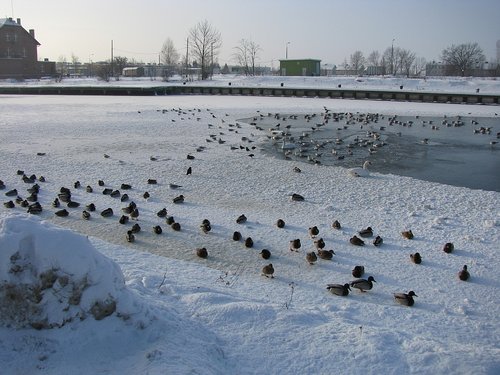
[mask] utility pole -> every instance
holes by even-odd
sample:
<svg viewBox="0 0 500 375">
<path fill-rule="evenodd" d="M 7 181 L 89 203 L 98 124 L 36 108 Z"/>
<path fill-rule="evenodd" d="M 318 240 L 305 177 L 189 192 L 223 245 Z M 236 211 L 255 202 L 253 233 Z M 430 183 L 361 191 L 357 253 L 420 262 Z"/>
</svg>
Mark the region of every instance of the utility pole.
<svg viewBox="0 0 500 375">
<path fill-rule="evenodd" d="M 114 76 L 114 72 L 113 59 L 114 61 L 113 52 L 113 40 L 111 40 L 111 76 Z"/>
<path fill-rule="evenodd" d="M 188 61 L 189 44 L 189 38 L 187 38 L 186 45 L 186 60 L 185 64 L 186 68 L 186 79 L 188 75 L 188 63 L 189 59 Z"/>
<path fill-rule="evenodd" d="M 391 75 L 394 75 L 394 43 L 395 39 L 393 37 L 391 48 Z"/>
</svg>

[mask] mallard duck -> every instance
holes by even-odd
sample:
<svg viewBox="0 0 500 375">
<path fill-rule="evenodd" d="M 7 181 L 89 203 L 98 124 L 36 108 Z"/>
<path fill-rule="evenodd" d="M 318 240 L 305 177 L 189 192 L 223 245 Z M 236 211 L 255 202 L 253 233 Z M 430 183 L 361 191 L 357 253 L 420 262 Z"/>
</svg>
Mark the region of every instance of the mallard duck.
<svg viewBox="0 0 500 375">
<path fill-rule="evenodd" d="M 57 211 L 56 210 L 55 215 L 61 217 L 65 217 L 69 215 L 69 213 L 66 209 L 62 209 L 62 210 Z"/>
<path fill-rule="evenodd" d="M 121 185 L 121 189 L 124 190 L 129 190 L 133 187 L 129 184 L 123 183 Z"/>
<path fill-rule="evenodd" d="M 367 278 L 369 279 L 358 279 L 351 282 L 350 285 L 351 287 L 359 289 L 361 292 L 365 292 L 367 290 L 371 290 L 373 286 L 373 282 L 376 282 L 372 275 Z"/>
<path fill-rule="evenodd" d="M 207 258 L 208 256 L 208 252 L 206 248 L 204 247 L 200 248 L 197 248 L 196 251 L 196 255 L 201 258 Z"/>
<path fill-rule="evenodd" d="M 242 238 L 242 236 L 240 232 L 236 231 L 233 234 L 232 239 L 235 241 L 240 241 Z"/>
<path fill-rule="evenodd" d="M 378 247 L 382 245 L 383 241 L 382 237 L 378 236 L 377 235 L 373 242 L 373 245 Z"/>
<path fill-rule="evenodd" d="M 135 223 L 132 227 L 131 229 L 132 233 L 137 233 L 141 231 L 141 228 L 139 224 L 137 223 Z"/>
<path fill-rule="evenodd" d="M 5 195 L 9 197 L 17 196 L 18 194 L 18 193 L 17 189 L 13 189 L 11 190 L 6 192 Z"/>
<path fill-rule="evenodd" d="M 314 227 L 310 227 L 308 230 L 310 237 L 314 238 L 319 234 L 319 230 L 317 226 L 312 226 Z"/>
<path fill-rule="evenodd" d="M 167 213 L 167 209 L 165 208 L 163 208 L 157 212 L 157 216 L 161 218 L 162 218 L 166 217 Z"/>
<path fill-rule="evenodd" d="M 394 293 L 394 297 L 396 302 L 402 305 L 408 306 L 412 306 L 414 305 L 414 301 L 413 297 L 416 296 L 414 297 L 418 296 L 413 292 L 415 291 L 408 291 L 410 292 L 406 294 L 404 293 Z"/>
<path fill-rule="evenodd" d="M 7 202 L 4 202 L 4 207 L 9 208 L 14 208 L 15 206 L 14 202 L 11 200 Z"/>
<path fill-rule="evenodd" d="M 336 220 L 332 223 L 332 227 L 335 229 L 339 229 L 337 230 L 341 229 L 341 225 L 339 221 L 337 220 Z"/>
<path fill-rule="evenodd" d="M 405 231 L 401 232 L 402 236 L 407 239 L 413 239 L 414 237 L 414 236 L 411 230 L 407 230 L 409 231 Z"/>
<path fill-rule="evenodd" d="M 162 229 L 161 226 L 157 225 L 158 226 L 154 226 L 153 229 L 154 233 L 159 235 L 160 234 L 162 233 Z"/>
<path fill-rule="evenodd" d="M 122 195 L 120 199 L 121 202 L 124 202 L 129 200 L 129 198 L 128 193 L 127 195 L 126 193 Z"/>
<path fill-rule="evenodd" d="M 236 219 L 236 223 L 241 224 L 245 223 L 247 221 L 247 217 L 243 214 L 242 214 Z"/>
<path fill-rule="evenodd" d="M 443 250 L 445 253 L 449 253 L 453 252 L 454 248 L 454 244 L 450 242 L 449 242 L 444 245 Z"/>
<path fill-rule="evenodd" d="M 298 251 L 301 247 L 301 243 L 300 239 L 295 239 L 290 241 L 290 250 L 298 252 Z"/>
<path fill-rule="evenodd" d="M 274 269 L 272 264 L 268 264 L 262 268 L 262 275 L 267 277 L 274 278 L 273 273 L 274 275 Z"/>
<path fill-rule="evenodd" d="M 181 226 L 180 223 L 176 222 L 175 222 L 171 224 L 171 228 L 175 231 L 179 231 L 181 230 Z"/>
<path fill-rule="evenodd" d="M 97 209 L 96 208 L 94 203 L 89 203 L 91 204 L 86 205 L 86 209 L 91 212 L 93 212 Z"/>
<path fill-rule="evenodd" d="M 89 220 L 91 216 L 89 212 L 85 210 L 83 210 L 82 214 L 82 218 L 86 220 Z"/>
<path fill-rule="evenodd" d="M 148 179 L 147 181 L 147 185 L 148 184 L 152 185 L 157 184 L 157 180 L 155 179 Z"/>
<path fill-rule="evenodd" d="M 133 219 L 137 220 L 137 218 L 138 218 L 140 214 L 138 209 L 136 206 L 130 213 L 130 217 Z"/>
<path fill-rule="evenodd" d="M 284 228 L 285 224 L 284 220 L 280 219 L 278 219 L 276 223 L 276 226 L 279 228 Z"/>
<path fill-rule="evenodd" d="M 410 258 L 413 263 L 417 264 L 421 264 L 422 261 L 421 256 L 417 251 L 416 253 L 412 254 L 410 254 Z"/>
<path fill-rule="evenodd" d="M 333 294 L 340 296 L 348 296 L 350 289 L 351 291 L 349 284 L 345 283 L 347 284 L 341 285 L 343 284 L 329 284 L 327 285 L 327 289 Z"/>
<path fill-rule="evenodd" d="M 331 260 L 335 254 L 336 253 L 332 250 L 326 250 L 318 249 L 317 251 L 319 259 L 320 258 L 326 260 Z"/>
<path fill-rule="evenodd" d="M 317 260 L 317 256 L 315 252 L 307 252 L 306 255 L 306 260 L 309 264 L 313 265 Z"/>
<path fill-rule="evenodd" d="M 323 239 L 324 238 L 319 238 L 319 239 L 314 241 L 314 244 L 317 249 L 323 249 L 326 245 Z"/>
<path fill-rule="evenodd" d="M 120 191 L 118 190 L 113 190 L 110 194 L 111 197 L 116 198 L 120 197 L 121 195 Z"/>
<path fill-rule="evenodd" d="M 464 265 L 463 268 L 458 274 L 459 279 L 463 281 L 467 281 L 469 279 L 470 275 L 470 274 L 467 269 L 467 265 Z"/>
<path fill-rule="evenodd" d="M 101 212 L 101 216 L 104 217 L 109 217 L 113 216 L 113 212 L 112 208 L 108 208 L 106 209 Z"/>
<path fill-rule="evenodd" d="M 247 237 L 245 240 L 244 245 L 245 243 L 245 247 L 250 248 L 252 248 L 254 244 L 254 243 L 251 237 Z"/>
<path fill-rule="evenodd" d="M 113 191 L 113 189 L 109 188 L 105 188 L 104 190 L 103 188 L 102 194 L 105 195 L 110 195 Z"/>
<path fill-rule="evenodd" d="M 263 259 L 269 259 L 271 256 L 271 252 L 269 250 L 265 249 L 263 249 L 259 254 L 261 255 Z"/>
<path fill-rule="evenodd" d="M 130 242 L 131 243 L 135 241 L 135 237 L 132 231 L 133 230 L 128 230 L 126 234 L 126 238 L 127 242 Z"/>
<path fill-rule="evenodd" d="M 350 239 L 350 243 L 357 246 L 364 246 L 364 241 L 359 238 L 355 235 Z"/>
<path fill-rule="evenodd" d="M 200 229 L 205 233 L 207 233 L 211 231 L 211 227 L 210 222 L 205 222 L 205 221 L 200 225 Z"/>
<path fill-rule="evenodd" d="M 178 196 L 173 199 L 173 203 L 177 204 L 185 202 L 184 201 L 184 197 L 182 194 Z"/>
<path fill-rule="evenodd" d="M 303 201 L 305 200 L 303 196 L 299 194 L 295 193 L 294 192 L 291 196 L 291 200 L 294 201 Z"/>
<path fill-rule="evenodd" d="M 150 198 L 150 193 L 147 191 L 143 193 L 143 198 L 146 199 Z"/>
<path fill-rule="evenodd" d="M 360 278 L 364 273 L 364 266 L 358 265 L 354 267 L 352 271 L 352 276 L 358 278 Z"/>
<path fill-rule="evenodd" d="M 76 208 L 80 206 L 80 203 L 74 201 L 70 201 L 67 203 L 67 207 L 70 208 Z"/>
<path fill-rule="evenodd" d="M 371 227 L 367 227 L 366 229 L 363 229 L 358 232 L 358 233 L 361 237 L 365 237 L 365 238 L 374 236 L 373 235 L 373 231 Z"/>
</svg>

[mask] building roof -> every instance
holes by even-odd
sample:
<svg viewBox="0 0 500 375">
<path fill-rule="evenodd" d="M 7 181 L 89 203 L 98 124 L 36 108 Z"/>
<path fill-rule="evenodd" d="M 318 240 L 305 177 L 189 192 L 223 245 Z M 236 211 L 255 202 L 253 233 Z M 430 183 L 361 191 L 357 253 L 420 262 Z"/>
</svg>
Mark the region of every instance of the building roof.
<svg viewBox="0 0 500 375">
<path fill-rule="evenodd" d="M 282 62 L 286 62 L 303 61 L 312 61 L 321 62 L 321 60 L 319 59 L 315 59 L 307 58 L 305 59 L 281 59 L 278 61 Z"/>
<path fill-rule="evenodd" d="M 19 18 L 17 23 L 13 18 L 0 18 L 0 29 L 5 26 L 9 26 L 18 27 L 31 36 L 33 40 L 38 44 L 36 45 L 42 45 L 33 37 L 34 36 L 30 33 L 23 27 L 22 26 L 20 22 L 20 20 Z"/>
</svg>

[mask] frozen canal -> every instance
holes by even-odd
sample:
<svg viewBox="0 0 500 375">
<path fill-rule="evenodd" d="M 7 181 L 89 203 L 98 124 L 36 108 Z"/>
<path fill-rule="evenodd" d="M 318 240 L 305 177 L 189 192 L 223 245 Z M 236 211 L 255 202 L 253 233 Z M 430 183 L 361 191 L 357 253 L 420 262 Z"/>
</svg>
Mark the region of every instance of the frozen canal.
<svg viewBox="0 0 500 375">
<path fill-rule="evenodd" d="M 500 117 L 472 117 L 450 116 L 444 117 L 398 116 L 364 113 L 337 113 L 327 112 L 308 115 L 297 115 L 269 113 L 245 120 L 260 129 L 267 130 L 269 142 L 265 148 L 267 152 L 294 160 L 305 162 L 348 167 L 361 166 L 366 159 L 372 163 L 369 169 L 381 173 L 403 175 L 429 181 L 484 190 L 500 191 L 500 160 L 499 147 Z"/>
</svg>

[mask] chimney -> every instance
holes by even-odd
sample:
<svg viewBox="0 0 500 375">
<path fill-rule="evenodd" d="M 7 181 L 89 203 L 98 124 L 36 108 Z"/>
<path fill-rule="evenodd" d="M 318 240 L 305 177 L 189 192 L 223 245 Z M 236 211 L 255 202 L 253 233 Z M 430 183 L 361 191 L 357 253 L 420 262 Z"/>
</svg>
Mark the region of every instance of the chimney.
<svg viewBox="0 0 500 375">
<path fill-rule="evenodd" d="M 17 18 L 17 24 L 20 25 L 21 25 L 21 19 L 19 18 Z"/>
<path fill-rule="evenodd" d="M 34 39 L 35 37 L 35 33 L 34 29 L 29 29 L 29 33 Z"/>
</svg>

